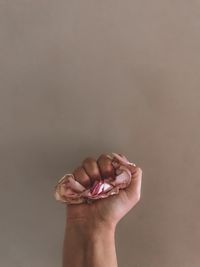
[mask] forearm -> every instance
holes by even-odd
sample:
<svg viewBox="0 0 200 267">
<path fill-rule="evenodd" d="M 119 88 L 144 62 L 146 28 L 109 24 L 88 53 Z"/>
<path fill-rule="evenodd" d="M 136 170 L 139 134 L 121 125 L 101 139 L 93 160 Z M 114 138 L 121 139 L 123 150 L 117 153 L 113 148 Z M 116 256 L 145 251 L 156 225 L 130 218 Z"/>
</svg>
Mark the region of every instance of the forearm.
<svg viewBox="0 0 200 267">
<path fill-rule="evenodd" d="M 115 226 L 106 226 L 102 224 L 97 224 L 91 223 L 85 221 L 85 222 L 66 223 L 65 237 L 63 247 L 63 267 L 90 267 L 88 266 L 97 267 L 117 267 L 117 259 L 115 245 Z"/>
</svg>

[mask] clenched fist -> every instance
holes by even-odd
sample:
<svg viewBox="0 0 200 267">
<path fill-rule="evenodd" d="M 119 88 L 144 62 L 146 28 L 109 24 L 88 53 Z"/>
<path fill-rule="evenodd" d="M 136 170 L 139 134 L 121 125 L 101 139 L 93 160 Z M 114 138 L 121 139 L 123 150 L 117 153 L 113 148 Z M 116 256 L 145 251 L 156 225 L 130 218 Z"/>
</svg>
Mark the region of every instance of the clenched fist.
<svg viewBox="0 0 200 267">
<path fill-rule="evenodd" d="M 127 158 L 120 154 L 112 153 L 116 156 L 113 158 L 105 154 L 100 155 L 97 160 L 91 156 L 83 160 L 82 164 L 72 171 L 76 183 L 81 185 L 84 190 L 82 188 L 81 196 L 86 196 L 86 194 L 95 199 L 91 204 L 83 203 L 67 205 L 67 218 L 68 222 L 87 221 L 87 222 L 96 224 L 103 223 L 107 225 L 116 225 L 120 220 L 129 210 L 133 208 L 140 199 L 141 191 L 142 172 L 141 168 L 132 163 L 126 164 Z M 102 190 L 99 194 L 97 194 L 97 190 Z M 102 194 L 104 197 L 99 198 Z M 92 195 L 96 191 L 96 194 Z M 123 163 L 123 158 L 125 159 Z"/>
</svg>

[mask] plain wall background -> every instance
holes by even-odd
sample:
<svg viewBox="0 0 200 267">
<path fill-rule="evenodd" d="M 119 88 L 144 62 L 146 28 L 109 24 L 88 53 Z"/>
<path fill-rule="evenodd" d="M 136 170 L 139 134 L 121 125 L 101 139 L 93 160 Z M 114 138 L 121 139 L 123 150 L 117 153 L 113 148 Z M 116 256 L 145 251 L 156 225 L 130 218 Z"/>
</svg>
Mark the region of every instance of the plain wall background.
<svg viewBox="0 0 200 267">
<path fill-rule="evenodd" d="M 200 129 L 199 125 L 200 109 L 200 1 L 161 1 L 156 0 L 120 1 L 94 1 L 62 0 L 56 1 L 0 0 L 0 167 L 1 171 L 0 186 L 0 265 L 6 267 L 50 267 L 61 266 L 61 252 L 64 230 L 65 210 L 63 205 L 53 200 L 53 188 L 59 178 L 77 166 L 87 156 L 97 156 L 104 152 L 121 152 L 143 169 L 142 201 L 118 225 L 116 236 L 117 255 L 120 267 L 200 267 L 199 248 L 200 240 L 199 221 L 200 181 L 199 177 Z"/>
</svg>

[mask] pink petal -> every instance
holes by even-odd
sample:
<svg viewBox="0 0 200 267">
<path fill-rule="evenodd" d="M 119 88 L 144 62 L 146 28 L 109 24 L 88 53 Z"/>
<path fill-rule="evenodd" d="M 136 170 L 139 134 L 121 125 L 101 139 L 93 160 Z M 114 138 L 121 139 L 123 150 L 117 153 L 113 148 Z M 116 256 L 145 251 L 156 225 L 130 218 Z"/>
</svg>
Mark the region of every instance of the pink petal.
<svg viewBox="0 0 200 267">
<path fill-rule="evenodd" d="M 114 182 L 111 183 L 114 185 L 119 185 L 123 183 L 127 184 L 128 185 L 131 181 L 131 177 L 127 172 L 123 171 L 120 175 L 116 176 L 116 178 Z"/>
<path fill-rule="evenodd" d="M 103 180 L 96 180 L 91 187 L 87 189 L 76 180 L 73 174 L 67 174 L 59 180 L 55 188 L 54 196 L 58 201 L 69 204 L 75 204 L 84 203 L 90 200 L 105 198 L 115 194 L 119 194 L 119 190 L 128 187 L 131 181 L 132 174 L 135 170 L 135 164 L 128 161 L 128 159 L 123 155 L 115 153 L 112 153 L 112 157 L 108 155 L 111 160 L 112 158 L 112 164 L 115 169 L 115 174 L 116 174 L 115 178 L 111 177 L 106 178 L 106 180 L 102 179 Z"/>
<path fill-rule="evenodd" d="M 77 181 L 72 177 L 70 177 L 68 178 L 69 184 L 69 186 L 74 190 L 78 192 L 81 192 L 85 190 L 86 188 L 83 186 Z"/>
</svg>

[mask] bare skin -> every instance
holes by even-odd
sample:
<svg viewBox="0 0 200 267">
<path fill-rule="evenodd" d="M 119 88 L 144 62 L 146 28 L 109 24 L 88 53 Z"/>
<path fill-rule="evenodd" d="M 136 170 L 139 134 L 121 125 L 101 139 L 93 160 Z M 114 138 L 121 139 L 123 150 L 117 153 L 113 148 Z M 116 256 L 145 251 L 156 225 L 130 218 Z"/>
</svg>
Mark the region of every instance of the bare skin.
<svg viewBox="0 0 200 267">
<path fill-rule="evenodd" d="M 117 259 L 115 247 L 115 233 L 116 227 L 119 221 L 137 204 L 140 199 L 142 175 L 142 171 L 140 167 L 133 167 L 131 184 L 126 189 L 122 189 L 118 195 L 112 195 L 107 198 L 97 200 L 91 204 L 83 204 L 67 205 L 67 216 L 65 234 L 63 249 L 63 267 L 112 267 L 117 267 Z M 89 187 L 92 182 L 96 179 L 105 178 L 114 175 L 114 170 L 110 159 L 103 153 L 96 161 L 94 158 L 88 157 L 83 161 L 81 166 L 77 167 L 73 172 L 76 180 L 86 187 Z"/>
</svg>

